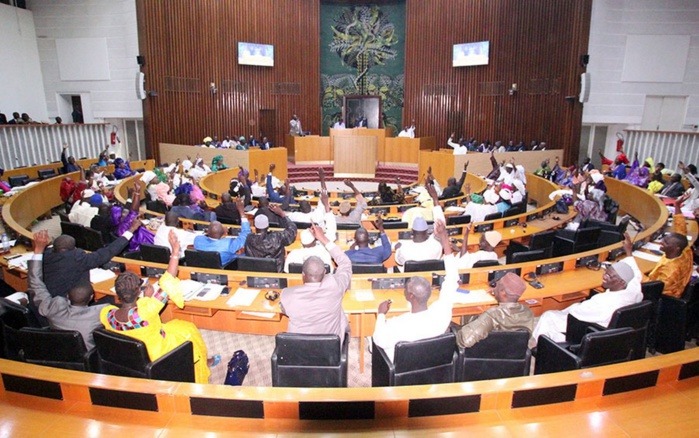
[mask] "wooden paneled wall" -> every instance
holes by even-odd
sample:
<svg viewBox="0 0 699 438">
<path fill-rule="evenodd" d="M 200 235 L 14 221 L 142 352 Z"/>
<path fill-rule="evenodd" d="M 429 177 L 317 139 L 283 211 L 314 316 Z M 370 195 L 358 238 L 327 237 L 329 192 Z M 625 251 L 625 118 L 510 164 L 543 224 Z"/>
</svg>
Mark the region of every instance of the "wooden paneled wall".
<svg viewBox="0 0 699 438">
<path fill-rule="evenodd" d="M 319 4 L 317 0 L 168 0 L 137 0 L 140 54 L 145 57 L 146 90 L 155 90 L 158 95 L 144 100 L 144 119 L 148 157 L 158 156 L 158 143 L 199 144 L 206 135 L 218 135 L 221 140 L 224 135 L 260 135 L 260 109 L 275 109 L 276 121 L 273 132 L 263 132 L 278 146 L 282 143 L 291 115 L 295 113 L 302 119 L 304 129 L 316 130 L 320 123 L 319 93 L 320 85 L 319 60 Z M 239 41 L 274 45 L 274 67 L 239 66 L 237 62 L 237 45 Z M 209 89 L 213 81 L 218 91 L 214 95 Z"/>
<path fill-rule="evenodd" d="M 592 0 L 441 0 L 437 1 L 407 0 L 407 21 L 404 120 L 416 119 L 418 136 L 434 135 L 440 145 L 445 143 L 450 133 L 455 130 L 457 135 L 474 136 L 480 139 L 528 141 L 535 139 L 546 141 L 552 149 L 565 148 L 564 164 L 577 160 L 583 106 L 578 101 L 580 74 L 584 72 L 579 57 L 587 52 Z M 490 60 L 487 66 L 453 68 L 452 63 L 452 44 L 490 40 Z M 519 90 L 511 97 L 507 91 L 515 82 Z M 567 102 L 565 97 L 574 95 L 576 102 Z"/>
<path fill-rule="evenodd" d="M 404 124 L 415 118 L 418 136 L 435 136 L 438 144 L 445 143 L 450 132 L 484 139 L 545 140 L 553 149 L 565 149 L 564 164 L 577 160 L 583 106 L 576 100 L 580 90 L 581 58 L 587 51 L 592 0 L 407 0 Z M 264 132 L 278 144 L 282 144 L 290 116 L 295 112 L 303 120 L 303 128 L 317 133 L 320 129 L 319 25 L 320 0 L 171 0 L 167 1 L 137 0 L 140 53 L 145 56 L 146 89 L 159 93 L 144 100 L 144 115 L 149 157 L 157 155 L 157 143 L 197 144 L 206 135 L 259 134 L 261 109 L 273 109 L 276 117 L 272 134 Z M 452 44 L 490 40 L 490 62 L 488 66 L 452 68 Z M 273 44 L 275 48 L 275 67 L 237 66 L 237 41 Z M 514 82 L 518 91 L 512 96 L 507 92 Z M 219 91 L 213 95 L 209 88 L 212 81 Z M 567 101 L 565 96 L 576 96 L 575 101 Z"/>
</svg>

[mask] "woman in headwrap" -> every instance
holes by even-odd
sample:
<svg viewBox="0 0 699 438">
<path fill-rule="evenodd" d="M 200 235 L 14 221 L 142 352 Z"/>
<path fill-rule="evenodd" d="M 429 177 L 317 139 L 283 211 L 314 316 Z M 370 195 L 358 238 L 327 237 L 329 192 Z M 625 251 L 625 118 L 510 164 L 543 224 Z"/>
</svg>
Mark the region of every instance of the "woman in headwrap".
<svg viewBox="0 0 699 438">
<path fill-rule="evenodd" d="M 129 163 L 125 161 L 121 158 L 117 158 L 114 162 L 115 169 L 113 174 L 115 178 L 119 180 L 134 175 L 136 172 L 131 169 Z"/>
<path fill-rule="evenodd" d="M 211 171 L 215 172 L 219 170 L 222 170 L 227 169 L 227 166 L 224 164 L 222 155 L 218 155 L 213 158 L 211 166 Z"/>
<path fill-rule="evenodd" d="M 652 158 L 648 157 L 644 162 L 642 166 L 639 166 L 638 155 L 636 151 L 634 155 L 634 160 L 632 164 L 631 172 L 627 176 L 625 180 L 630 183 L 639 187 L 646 188 L 648 185 L 650 178 L 650 170 L 654 167 L 654 163 Z"/>
</svg>

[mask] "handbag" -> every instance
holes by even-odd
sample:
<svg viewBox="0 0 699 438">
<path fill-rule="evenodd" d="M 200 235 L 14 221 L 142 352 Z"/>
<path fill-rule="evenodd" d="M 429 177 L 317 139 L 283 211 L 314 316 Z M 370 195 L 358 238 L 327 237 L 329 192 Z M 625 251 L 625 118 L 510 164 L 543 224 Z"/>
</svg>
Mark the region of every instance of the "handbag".
<svg viewBox="0 0 699 438">
<path fill-rule="evenodd" d="M 249 370 L 249 360 L 247 354 L 242 350 L 236 350 L 228 363 L 227 374 L 224 383 L 226 385 L 237 386 L 241 386 Z"/>
</svg>

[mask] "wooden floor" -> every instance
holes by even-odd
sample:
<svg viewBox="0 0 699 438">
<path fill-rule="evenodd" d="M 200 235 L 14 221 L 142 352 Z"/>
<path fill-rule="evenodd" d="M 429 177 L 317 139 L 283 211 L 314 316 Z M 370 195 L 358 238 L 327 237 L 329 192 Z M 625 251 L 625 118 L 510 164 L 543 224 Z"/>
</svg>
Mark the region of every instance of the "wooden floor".
<svg viewBox="0 0 699 438">
<path fill-rule="evenodd" d="M 530 408 L 485 411 L 480 413 L 427 418 L 405 419 L 379 426 L 361 421 L 263 421 L 200 416 L 180 416 L 87 406 L 79 403 L 69 406 L 57 401 L 11 393 L 0 401 L 0 437 L 81 437 L 85 436 L 106 437 L 117 436 L 160 437 L 181 436 L 185 437 L 250 436 L 306 436 L 310 434 L 380 436 L 462 436 L 466 433 L 481 436 L 583 437 L 598 436 L 613 436 L 628 437 L 649 436 L 696 437 L 699 432 L 699 377 L 606 397 Z"/>
</svg>

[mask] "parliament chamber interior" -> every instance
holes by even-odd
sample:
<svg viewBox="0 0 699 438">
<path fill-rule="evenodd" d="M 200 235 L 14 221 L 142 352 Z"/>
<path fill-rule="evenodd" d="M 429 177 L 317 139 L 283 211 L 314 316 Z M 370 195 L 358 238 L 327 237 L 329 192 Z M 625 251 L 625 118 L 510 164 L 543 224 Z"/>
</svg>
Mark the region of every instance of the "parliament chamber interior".
<svg viewBox="0 0 699 438">
<path fill-rule="evenodd" d="M 636 436 L 663 433 L 692 437 L 699 426 L 692 409 L 699 399 L 699 275 L 695 264 L 699 206 L 695 163 L 699 163 L 696 94 L 685 100 L 678 128 L 646 128 L 651 107 L 667 115 L 677 102 L 670 97 L 646 100 L 642 123 L 602 117 L 604 81 L 589 85 L 599 68 L 600 27 L 614 20 L 682 10 L 671 0 L 619 7 L 610 0 L 372 0 L 286 0 L 171 2 L 133 0 L 53 3 L 37 0 L 0 5 L 0 20 L 21 23 L 0 33 L 13 38 L 30 28 L 39 93 L 27 90 L 1 103 L 34 115 L 6 117 L 0 127 L 3 246 L 0 297 L 0 435 L 112 436 L 120 434 L 236 436 L 347 435 L 392 436 L 473 434 L 496 435 Z M 686 77 L 651 79 L 633 75 L 645 41 L 660 57 L 671 42 L 682 46 L 684 38 L 635 40 L 629 23 L 621 83 L 690 82 L 698 75 L 687 34 Z M 84 5 L 98 24 L 123 18 L 118 37 L 78 23 Z M 116 67 L 124 52 L 129 54 L 129 70 Z M 648 86 L 647 95 L 678 93 Z"/>
</svg>

